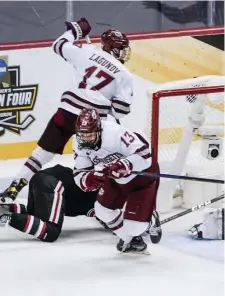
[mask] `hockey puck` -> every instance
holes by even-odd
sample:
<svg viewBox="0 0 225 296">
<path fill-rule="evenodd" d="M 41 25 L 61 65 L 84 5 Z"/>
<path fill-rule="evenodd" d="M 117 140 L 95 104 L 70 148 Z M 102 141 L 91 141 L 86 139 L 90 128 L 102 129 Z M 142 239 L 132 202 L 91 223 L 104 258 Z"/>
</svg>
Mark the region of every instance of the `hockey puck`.
<svg viewBox="0 0 225 296">
<path fill-rule="evenodd" d="M 6 130 L 2 127 L 0 127 L 0 136 L 4 135 L 5 131 Z"/>
</svg>

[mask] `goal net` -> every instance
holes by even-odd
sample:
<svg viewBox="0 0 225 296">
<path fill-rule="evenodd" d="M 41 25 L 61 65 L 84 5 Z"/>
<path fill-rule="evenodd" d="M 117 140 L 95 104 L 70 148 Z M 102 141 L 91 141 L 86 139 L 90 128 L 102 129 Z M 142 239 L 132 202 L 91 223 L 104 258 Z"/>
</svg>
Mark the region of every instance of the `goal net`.
<svg viewBox="0 0 225 296">
<path fill-rule="evenodd" d="M 199 176 L 206 178 L 224 179 L 224 154 L 223 149 L 224 127 L 224 93 L 225 77 L 221 76 L 204 76 L 195 78 L 171 82 L 156 86 L 148 91 L 148 95 L 150 107 L 150 119 L 146 132 L 150 140 L 152 151 L 153 162 L 159 161 L 161 173 L 182 175 Z M 158 197 L 168 209 L 172 208 L 173 198 L 183 194 L 185 182 L 172 180 L 166 180 L 161 178 L 161 190 L 165 189 L 167 196 Z M 196 200 L 196 205 L 200 200 Z M 194 187 L 193 181 L 191 186 Z"/>
</svg>

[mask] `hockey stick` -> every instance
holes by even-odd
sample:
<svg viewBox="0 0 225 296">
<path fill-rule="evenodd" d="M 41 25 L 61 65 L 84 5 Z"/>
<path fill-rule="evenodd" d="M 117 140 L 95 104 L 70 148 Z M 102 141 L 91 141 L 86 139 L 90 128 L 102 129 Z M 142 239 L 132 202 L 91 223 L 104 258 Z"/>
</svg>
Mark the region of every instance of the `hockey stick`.
<svg viewBox="0 0 225 296">
<path fill-rule="evenodd" d="M 0 124 L 3 122 L 5 122 L 12 119 L 16 117 L 16 115 L 15 115 L 13 116 L 12 116 L 5 118 L 1 120 L 0 119 Z"/>
<path fill-rule="evenodd" d="M 6 127 L 9 126 L 7 127 L 17 128 L 21 130 L 24 130 L 25 129 L 35 120 L 33 116 L 32 115 L 28 115 L 30 116 L 27 116 L 21 124 L 16 124 L 4 122 L 2 121 L 4 120 L 0 121 L 0 126 Z"/>
<path fill-rule="evenodd" d="M 85 37 L 87 44 L 91 44 L 91 41 L 89 35 L 86 35 Z"/>
<path fill-rule="evenodd" d="M 181 175 L 165 174 L 160 174 L 162 173 L 157 174 L 146 172 L 144 172 L 132 171 L 131 174 L 140 175 L 140 176 L 155 177 L 161 178 L 176 179 L 192 181 L 197 181 L 202 182 L 213 183 L 224 184 L 225 182 L 224 180 L 215 179 L 203 178 L 188 176 Z"/>
<path fill-rule="evenodd" d="M 158 178 L 162 178 L 175 179 L 191 181 L 196 181 L 210 183 L 224 184 L 225 182 L 224 180 L 212 179 L 207 178 L 203 178 L 187 176 L 178 175 L 168 174 L 163 174 L 159 173 L 159 174 L 147 172 L 137 171 L 133 171 L 129 172 L 126 173 L 130 174 L 133 174 L 138 176 L 142 176 Z M 94 170 L 91 170 L 79 169 L 75 171 L 78 172 L 90 172 Z M 94 171 L 97 173 L 102 173 L 102 171 Z"/>
<path fill-rule="evenodd" d="M 195 206 L 184 211 L 167 218 L 161 221 L 161 225 L 169 222 L 185 215 L 195 211 L 201 209 L 201 208 L 218 201 L 222 199 L 224 199 L 225 195 L 223 194 L 217 197 L 207 201 L 201 204 Z"/>
</svg>

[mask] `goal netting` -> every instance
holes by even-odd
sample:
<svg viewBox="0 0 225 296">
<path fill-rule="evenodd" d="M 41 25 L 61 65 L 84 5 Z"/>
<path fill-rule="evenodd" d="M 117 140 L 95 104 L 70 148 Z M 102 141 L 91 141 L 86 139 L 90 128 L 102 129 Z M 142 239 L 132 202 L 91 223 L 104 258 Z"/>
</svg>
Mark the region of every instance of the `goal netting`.
<svg viewBox="0 0 225 296">
<path fill-rule="evenodd" d="M 153 162 L 159 162 L 162 173 L 173 174 L 179 175 L 184 174 L 196 176 L 203 176 L 206 178 L 211 178 L 224 179 L 224 154 L 223 149 L 224 127 L 224 94 L 225 76 L 203 76 L 190 79 L 175 81 L 155 86 L 148 91 L 150 116 L 148 125 L 145 131 L 147 133 L 152 148 Z M 181 182 L 170 180 L 168 181 L 162 181 L 169 183 L 164 187 L 168 189 L 169 199 L 183 191 L 184 184 Z M 216 154 L 216 146 L 218 149 L 219 156 L 215 158 Z M 207 153 L 212 156 L 207 158 Z M 206 147 L 209 147 L 209 152 Z"/>
</svg>

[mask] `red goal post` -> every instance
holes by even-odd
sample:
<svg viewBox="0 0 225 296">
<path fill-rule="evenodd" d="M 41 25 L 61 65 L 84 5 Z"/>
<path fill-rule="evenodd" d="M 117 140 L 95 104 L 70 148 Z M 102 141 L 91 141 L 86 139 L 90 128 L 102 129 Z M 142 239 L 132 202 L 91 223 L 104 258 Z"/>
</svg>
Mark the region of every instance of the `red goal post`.
<svg viewBox="0 0 225 296">
<path fill-rule="evenodd" d="M 182 89 L 161 90 L 154 93 L 153 92 L 152 99 L 152 113 L 151 118 L 152 122 L 151 125 L 151 142 L 152 152 L 153 162 L 156 162 L 158 159 L 158 152 L 159 146 L 158 148 L 159 136 L 159 128 L 160 106 L 160 102 L 161 98 L 165 98 L 166 97 L 168 98 L 181 96 L 194 95 L 202 94 L 217 93 L 224 92 L 224 87 L 223 85 L 219 85 L 217 86 L 201 87 L 197 87 Z"/>
<path fill-rule="evenodd" d="M 224 178 L 224 123 L 224 94 L 225 76 L 220 76 L 210 75 L 176 81 L 172 81 L 159 85 L 151 86 L 147 92 L 148 100 L 147 121 L 144 130 L 151 144 L 152 158 L 153 165 L 158 162 L 162 174 L 184 175 L 203 178 L 220 179 Z M 157 207 L 160 212 L 167 212 L 171 211 L 173 207 L 181 206 L 188 207 L 203 202 L 213 196 L 220 195 L 223 189 L 221 185 L 204 184 L 200 182 L 179 181 L 175 180 L 161 178 L 157 200 Z M 209 158 L 210 145 L 216 145 L 218 148 L 218 156 Z"/>
</svg>

